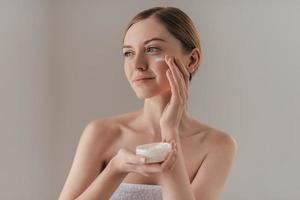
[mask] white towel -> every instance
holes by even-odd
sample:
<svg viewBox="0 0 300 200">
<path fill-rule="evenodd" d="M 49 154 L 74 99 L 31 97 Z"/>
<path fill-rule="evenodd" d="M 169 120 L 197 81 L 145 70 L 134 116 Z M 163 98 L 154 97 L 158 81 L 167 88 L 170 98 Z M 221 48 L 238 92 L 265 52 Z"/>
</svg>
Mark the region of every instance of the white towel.
<svg viewBox="0 0 300 200">
<path fill-rule="evenodd" d="M 162 193 L 161 186 L 159 185 L 138 184 L 127 183 L 121 183 L 117 189 L 113 194 L 110 199 L 111 200 L 162 200 Z"/>
</svg>

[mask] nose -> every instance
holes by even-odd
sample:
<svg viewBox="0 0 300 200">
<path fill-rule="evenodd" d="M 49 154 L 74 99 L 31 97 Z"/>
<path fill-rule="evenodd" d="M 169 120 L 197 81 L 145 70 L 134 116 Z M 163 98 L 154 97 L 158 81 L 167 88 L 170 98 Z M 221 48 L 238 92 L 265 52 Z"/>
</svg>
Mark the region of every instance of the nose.
<svg viewBox="0 0 300 200">
<path fill-rule="evenodd" d="M 147 68 L 143 65 L 143 66 L 138 65 L 136 68 L 138 71 L 146 71 Z"/>
<path fill-rule="evenodd" d="M 136 54 L 136 55 L 135 59 L 133 63 L 135 67 L 136 70 L 141 71 L 146 71 L 148 68 L 147 60 L 143 54 Z"/>
</svg>

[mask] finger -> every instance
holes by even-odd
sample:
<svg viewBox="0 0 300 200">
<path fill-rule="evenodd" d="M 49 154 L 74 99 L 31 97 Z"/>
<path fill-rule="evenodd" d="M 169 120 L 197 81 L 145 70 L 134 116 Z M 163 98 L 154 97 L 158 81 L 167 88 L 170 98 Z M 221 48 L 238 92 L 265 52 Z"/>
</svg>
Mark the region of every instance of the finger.
<svg viewBox="0 0 300 200">
<path fill-rule="evenodd" d="M 184 77 L 185 86 L 185 90 L 183 91 L 185 91 L 186 99 L 188 99 L 188 94 L 189 84 L 189 80 L 190 74 L 187 69 L 184 65 L 180 60 L 179 58 L 175 58 L 175 62 L 179 68 Z"/>
<path fill-rule="evenodd" d="M 137 155 L 131 151 L 130 151 L 126 149 L 122 149 L 122 153 L 126 155 L 123 156 L 126 157 L 127 163 L 132 164 L 145 164 L 146 162 L 146 157 L 138 155 Z"/>
<path fill-rule="evenodd" d="M 177 98 L 179 97 L 179 94 L 174 78 L 170 69 L 168 69 L 167 72 L 167 77 L 169 81 L 171 89 L 172 96 L 171 97 L 171 101 L 174 101 L 174 97 Z"/>
<path fill-rule="evenodd" d="M 144 170 L 149 173 L 157 173 L 162 171 L 161 164 L 157 163 L 150 163 L 152 164 L 147 164 L 144 166 Z"/>
<path fill-rule="evenodd" d="M 178 81 L 179 88 L 180 94 L 183 99 L 184 103 L 186 101 L 187 95 L 187 89 L 185 81 L 184 76 L 180 70 L 180 66 L 178 66 L 175 62 L 175 56 L 171 61 L 172 65 L 173 63 L 175 74 L 176 72 L 176 77 Z"/>
<path fill-rule="evenodd" d="M 144 174 L 144 173 L 148 174 L 161 172 L 162 171 L 161 166 L 160 164 L 156 163 L 150 163 L 152 164 L 136 165 L 131 165 L 132 170 L 137 172 L 138 173 Z"/>
<path fill-rule="evenodd" d="M 174 57 L 171 57 L 169 60 L 169 65 L 173 76 L 176 83 L 176 87 L 178 91 L 178 93 L 182 98 L 182 87 L 180 73 L 178 72 L 178 68 L 175 63 L 174 61 Z"/>
<path fill-rule="evenodd" d="M 172 140 L 171 143 L 172 147 L 172 151 L 174 151 L 175 156 L 177 153 L 177 145 L 175 140 Z"/>
<path fill-rule="evenodd" d="M 149 173 L 146 172 L 140 168 L 140 165 L 131 164 L 127 164 L 128 171 L 134 173 L 140 174 L 144 176 L 149 176 Z"/>
<path fill-rule="evenodd" d="M 170 169 L 171 169 L 171 168 L 174 164 L 175 158 L 176 160 L 176 156 L 173 152 L 172 155 L 171 153 L 168 159 L 166 159 L 166 160 L 162 165 L 162 171 L 166 171 Z"/>
<path fill-rule="evenodd" d="M 179 88 L 178 81 L 176 78 L 176 74 L 174 73 L 176 73 L 172 62 L 171 63 L 172 57 L 171 59 L 168 55 L 166 63 L 168 64 L 169 68 L 170 71 L 168 75 L 171 75 L 169 76 L 173 79 L 171 79 L 174 86 L 173 88 L 175 89 L 171 92 L 175 91 L 173 92 L 175 93 L 171 93 L 175 95 L 175 97 L 180 97 L 180 92 Z"/>
<path fill-rule="evenodd" d="M 150 177 L 150 174 L 143 172 L 134 172 L 140 174 L 147 177 Z"/>
<path fill-rule="evenodd" d="M 168 155 L 164 162 L 163 162 L 161 166 L 163 171 L 165 171 L 171 167 L 173 165 L 175 157 L 176 157 L 176 155 L 173 149 Z"/>
<path fill-rule="evenodd" d="M 177 155 L 177 146 L 175 142 L 173 143 L 173 147 L 174 153 L 172 159 L 172 163 L 169 169 L 170 170 L 172 171 L 176 165 Z"/>
<path fill-rule="evenodd" d="M 175 168 L 176 164 L 176 161 L 177 157 L 176 155 L 173 159 L 173 164 L 170 168 L 170 172 L 171 171 Z"/>
<path fill-rule="evenodd" d="M 137 173 L 147 177 L 150 177 L 150 174 L 142 171 L 137 171 L 133 173 Z"/>
<path fill-rule="evenodd" d="M 146 158 L 142 156 L 131 156 L 133 157 L 129 158 L 129 163 L 132 164 L 141 165 L 146 163 Z"/>
<path fill-rule="evenodd" d="M 188 87 L 190 74 L 186 67 L 184 65 L 180 60 L 179 58 L 175 58 L 175 63 L 179 66 L 180 70 L 184 76 L 185 82 L 188 89 Z"/>
<path fill-rule="evenodd" d="M 150 177 L 150 175 L 146 173 L 143 173 L 141 174 L 147 177 Z"/>
</svg>

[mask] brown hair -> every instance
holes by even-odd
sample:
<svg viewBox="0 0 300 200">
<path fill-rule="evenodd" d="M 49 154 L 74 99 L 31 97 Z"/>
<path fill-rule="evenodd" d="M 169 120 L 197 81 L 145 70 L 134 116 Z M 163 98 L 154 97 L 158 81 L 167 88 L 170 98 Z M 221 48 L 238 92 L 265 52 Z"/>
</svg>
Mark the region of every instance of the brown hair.
<svg viewBox="0 0 300 200">
<path fill-rule="evenodd" d="M 150 17 L 155 17 L 159 22 L 163 24 L 166 28 L 175 38 L 179 40 L 183 48 L 187 53 L 191 52 L 194 48 L 198 48 L 201 53 L 201 48 L 199 36 L 198 32 L 195 26 L 189 16 L 181 10 L 175 7 L 154 7 L 149 9 L 144 10 L 136 15 L 132 19 L 127 26 L 124 33 L 123 37 L 123 41 L 128 30 L 132 25 L 142 20 L 146 19 Z M 190 74 L 189 81 L 193 80 L 192 79 L 192 75 L 196 72 L 196 70 Z"/>
</svg>

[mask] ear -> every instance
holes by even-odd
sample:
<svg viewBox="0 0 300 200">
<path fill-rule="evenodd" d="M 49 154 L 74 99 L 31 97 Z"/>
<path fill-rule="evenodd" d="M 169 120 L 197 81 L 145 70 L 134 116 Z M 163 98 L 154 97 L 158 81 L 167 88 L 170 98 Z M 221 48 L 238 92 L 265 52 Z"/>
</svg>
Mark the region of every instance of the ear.
<svg viewBox="0 0 300 200">
<path fill-rule="evenodd" d="M 196 49 L 193 49 L 191 53 L 189 55 L 189 63 L 187 67 L 187 68 L 190 73 L 191 74 L 198 69 L 199 65 L 200 65 L 201 57 L 201 53 L 199 49 L 198 48 L 194 48 Z"/>
</svg>

